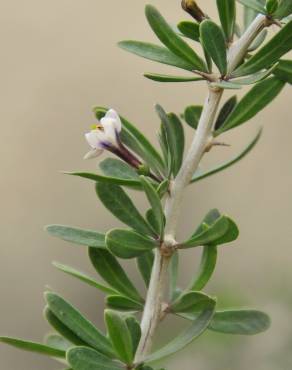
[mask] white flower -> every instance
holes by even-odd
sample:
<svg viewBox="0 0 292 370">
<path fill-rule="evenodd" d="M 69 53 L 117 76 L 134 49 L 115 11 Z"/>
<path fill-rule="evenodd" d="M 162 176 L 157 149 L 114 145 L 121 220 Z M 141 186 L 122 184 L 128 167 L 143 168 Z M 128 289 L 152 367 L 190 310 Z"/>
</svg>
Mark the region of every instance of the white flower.
<svg viewBox="0 0 292 370">
<path fill-rule="evenodd" d="M 102 153 L 104 149 L 117 148 L 119 147 L 119 134 L 121 131 L 122 126 L 120 118 L 116 111 L 111 108 L 100 121 L 97 125 L 94 125 L 93 129 L 89 132 L 85 134 L 85 138 L 92 149 L 85 155 L 84 159 L 88 159 L 97 157 Z"/>
</svg>

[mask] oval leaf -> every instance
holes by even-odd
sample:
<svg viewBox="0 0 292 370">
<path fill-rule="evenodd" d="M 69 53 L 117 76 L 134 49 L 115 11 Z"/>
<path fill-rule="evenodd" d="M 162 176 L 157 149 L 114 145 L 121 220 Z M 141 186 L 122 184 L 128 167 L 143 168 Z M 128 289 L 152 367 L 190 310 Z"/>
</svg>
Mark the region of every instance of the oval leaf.
<svg viewBox="0 0 292 370">
<path fill-rule="evenodd" d="M 236 13 L 236 5 L 235 0 L 217 0 L 217 6 L 221 23 L 223 31 L 224 31 L 226 41 L 229 42 L 227 43 L 232 42 L 235 27 Z"/>
<path fill-rule="evenodd" d="M 141 215 L 134 205 L 131 199 L 125 192 L 121 187 L 114 185 L 109 184 L 97 183 L 96 186 L 96 191 L 99 198 L 106 208 L 116 217 L 121 221 L 132 228 L 143 234 L 150 235 L 154 233 L 148 224 Z"/>
<path fill-rule="evenodd" d="M 107 296 L 106 301 L 106 303 L 107 307 L 120 311 L 142 311 L 143 309 L 143 304 L 123 296 L 117 295 L 110 295 L 112 296 Z"/>
<path fill-rule="evenodd" d="M 152 239 L 147 238 L 142 235 L 130 230 L 118 229 L 114 229 L 109 231 L 106 235 L 106 244 L 109 249 L 112 253 L 118 257 L 127 259 L 137 257 L 145 253 L 150 251 L 158 246 L 158 242 Z"/>
<path fill-rule="evenodd" d="M 181 21 L 177 26 L 178 29 L 183 35 L 184 36 L 192 40 L 199 42 L 200 40 L 200 32 L 199 25 L 200 24 L 189 21 Z"/>
<path fill-rule="evenodd" d="M 194 292 L 189 292 L 185 293 L 176 301 L 170 306 L 171 312 L 177 313 L 176 312 L 190 313 L 201 312 L 205 310 L 207 306 L 208 307 L 213 304 L 214 300 L 210 297 L 204 293 L 198 292 L 192 291 Z"/>
<path fill-rule="evenodd" d="M 281 80 L 290 84 L 292 84 L 292 60 L 280 60 L 277 66 L 273 72 L 274 75 Z"/>
<path fill-rule="evenodd" d="M 196 129 L 197 129 L 202 112 L 203 108 L 202 106 L 196 106 L 192 105 L 187 107 L 184 112 L 184 118 L 188 125 L 193 128 Z"/>
<path fill-rule="evenodd" d="M 135 300 L 139 301 L 143 301 L 138 292 L 125 272 L 122 267 L 114 256 L 108 251 L 99 249 L 89 248 L 89 257 L 91 262 L 93 266 L 102 278 L 111 286 L 120 293 Z"/>
<path fill-rule="evenodd" d="M 82 229 L 63 225 L 46 225 L 46 231 L 51 235 L 59 238 L 66 241 L 81 245 L 89 246 L 99 248 L 105 248 L 105 235 L 95 231 Z"/>
<path fill-rule="evenodd" d="M 150 278 L 154 260 L 154 255 L 152 251 L 148 252 L 147 252 L 137 258 L 137 265 L 143 279 L 147 287 L 149 286 Z"/>
<path fill-rule="evenodd" d="M 116 312 L 111 310 L 105 310 L 105 320 L 108 331 L 109 337 L 112 343 L 114 348 L 122 361 L 127 364 L 131 364 L 133 359 L 132 337 L 129 330 L 124 318 Z"/>
<path fill-rule="evenodd" d="M 171 26 L 169 25 L 161 15 L 156 8 L 151 5 L 147 5 L 145 10 L 147 19 L 152 29 L 157 36 L 160 40 L 168 49 L 181 58 L 192 64 L 193 68 L 198 70 L 205 71 L 206 67 L 203 61 L 185 41 L 175 33 Z"/>
<path fill-rule="evenodd" d="M 45 295 L 46 300 L 49 308 L 58 319 L 67 327 L 79 337 L 89 345 L 105 355 L 109 357 L 114 357 L 114 353 L 110 343 L 106 336 L 105 336 L 89 321 L 75 308 L 61 297 L 56 294 L 48 291 Z"/>
<path fill-rule="evenodd" d="M 209 54 L 223 76 L 225 75 L 227 70 L 227 59 L 226 46 L 223 33 L 220 27 L 216 24 L 210 20 L 204 20 L 200 25 L 200 35 L 202 43 L 208 54 Z"/>
<path fill-rule="evenodd" d="M 67 353 L 67 360 L 74 370 L 121 370 L 123 367 L 119 364 L 111 360 L 94 350 L 86 347 L 75 347 L 70 349 Z"/>
<path fill-rule="evenodd" d="M 174 76 L 158 74 L 150 73 L 145 73 L 144 76 L 149 79 L 158 82 L 164 82 L 168 83 L 173 82 L 185 82 L 200 81 L 204 80 L 202 78 L 194 77 L 190 77 Z"/>
<path fill-rule="evenodd" d="M 284 82 L 277 79 L 278 78 L 271 77 L 255 85 L 242 99 L 237 105 L 232 112 L 228 117 L 223 126 L 218 130 L 217 129 L 216 135 L 236 127 L 244 123 L 252 118 L 259 112 L 263 109 L 280 93 L 283 88 L 285 84 Z"/>
</svg>

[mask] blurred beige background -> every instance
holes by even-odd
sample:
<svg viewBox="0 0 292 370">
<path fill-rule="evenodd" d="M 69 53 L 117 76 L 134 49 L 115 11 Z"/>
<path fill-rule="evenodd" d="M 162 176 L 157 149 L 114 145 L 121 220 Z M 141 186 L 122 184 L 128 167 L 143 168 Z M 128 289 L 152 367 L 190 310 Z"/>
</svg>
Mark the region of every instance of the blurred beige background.
<svg viewBox="0 0 292 370">
<path fill-rule="evenodd" d="M 90 110 L 95 104 L 113 107 L 136 123 L 153 140 L 158 126 L 153 107 L 158 102 L 168 110 L 181 112 L 186 105 L 204 103 L 204 84 L 160 85 L 142 78 L 143 71 L 169 73 L 172 69 L 137 58 L 118 49 L 115 44 L 118 40 L 132 38 L 146 40 L 155 40 L 145 21 L 143 11 L 146 1 L 54 0 L 1 0 L 0 25 L 1 65 L 1 116 L 0 155 L 2 178 L 0 185 L 1 208 L 0 289 L 0 334 L 40 340 L 49 329 L 42 316 L 43 302 L 42 294 L 47 284 L 73 302 L 94 321 L 102 325 L 103 297 L 97 291 L 63 275 L 51 266 L 51 260 L 64 262 L 94 274 L 87 259 L 85 248 L 72 246 L 48 236 L 43 230 L 43 226 L 50 223 L 60 223 L 104 230 L 118 224 L 97 200 L 91 182 L 62 175 L 59 171 L 86 169 L 94 171 L 97 165 L 96 161 L 85 162 L 81 159 L 88 148 L 82 135 L 95 120 Z M 280 98 L 248 125 L 225 137 L 232 147 L 215 149 L 206 161 L 212 164 L 226 158 L 242 148 L 255 132 L 256 126 L 265 125 L 264 134 L 257 148 L 236 167 L 198 184 L 187 191 L 184 204 L 185 216 L 182 221 L 181 236 L 191 231 L 210 208 L 215 206 L 234 217 L 241 229 L 240 239 L 231 247 L 221 248 L 217 272 L 207 290 L 221 299 L 222 304 L 253 306 L 268 311 L 274 321 L 270 332 L 251 338 L 207 334 L 180 355 L 169 360 L 168 369 L 231 370 L 245 370 L 251 367 L 258 370 L 287 369 L 292 365 L 291 347 L 292 343 L 291 311 L 292 307 L 291 278 L 292 244 L 291 211 L 292 170 L 291 165 L 291 117 L 288 110 L 291 103 L 291 89 L 286 87 Z M 30 354 L 17 351 L 0 345 L 0 369 L 55 370 L 63 368 L 53 361 Z M 172 23 L 187 17 L 180 9 L 179 1 L 151 0 Z M 184 275 L 179 278 L 185 284 L 196 267 L 199 255 L 188 251 L 182 259 Z M 214 0 L 205 1 L 207 12 L 215 17 Z M 142 283 L 131 262 L 129 269 L 141 288 Z M 135 195 L 142 210 L 145 204 L 143 198 Z"/>
</svg>

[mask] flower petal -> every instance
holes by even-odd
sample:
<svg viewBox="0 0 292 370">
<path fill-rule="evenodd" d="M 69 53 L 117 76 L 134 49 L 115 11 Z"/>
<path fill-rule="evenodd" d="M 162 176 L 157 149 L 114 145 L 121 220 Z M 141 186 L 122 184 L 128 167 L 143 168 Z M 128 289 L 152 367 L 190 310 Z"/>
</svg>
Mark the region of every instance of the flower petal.
<svg viewBox="0 0 292 370">
<path fill-rule="evenodd" d="M 120 118 L 118 114 L 114 109 L 109 109 L 111 110 L 108 110 L 104 117 L 105 118 L 110 118 L 114 120 L 115 122 L 115 127 L 118 133 L 121 131 L 122 127 L 121 119 Z"/>
<path fill-rule="evenodd" d="M 85 137 L 89 145 L 94 149 L 98 148 L 102 148 L 102 144 L 101 146 L 102 140 L 103 142 L 105 138 L 105 134 L 104 131 L 98 130 L 92 130 L 92 131 L 85 134 Z"/>
<path fill-rule="evenodd" d="M 117 131 L 114 120 L 110 118 L 103 118 L 101 122 L 104 130 L 104 137 L 107 142 L 115 146 L 118 146 L 117 135 Z"/>
<path fill-rule="evenodd" d="M 85 160 L 95 158 L 102 154 L 103 150 L 104 149 L 92 149 L 92 150 L 85 154 L 84 158 Z"/>
</svg>

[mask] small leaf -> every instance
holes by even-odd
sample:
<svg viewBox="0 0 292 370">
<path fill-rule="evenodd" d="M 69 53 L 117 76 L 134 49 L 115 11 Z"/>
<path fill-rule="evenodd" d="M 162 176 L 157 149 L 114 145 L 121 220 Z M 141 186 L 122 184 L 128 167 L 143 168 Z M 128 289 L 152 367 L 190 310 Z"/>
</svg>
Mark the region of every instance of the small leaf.
<svg viewBox="0 0 292 370">
<path fill-rule="evenodd" d="M 242 99 L 237 105 L 232 112 L 228 117 L 224 124 L 215 134 L 218 135 L 224 132 L 240 125 L 244 123 L 252 118 L 259 112 L 263 109 L 279 94 L 284 87 L 285 83 L 277 79 L 278 78 L 271 77 L 255 85 Z"/>
<path fill-rule="evenodd" d="M 263 80 L 267 77 L 274 71 L 277 66 L 278 65 L 274 65 L 273 67 L 268 70 L 256 73 L 252 75 L 246 77 L 234 79 L 233 82 L 237 84 L 244 85 L 254 84 L 259 82 Z"/>
<path fill-rule="evenodd" d="M 122 124 L 122 130 L 121 134 L 123 142 L 132 150 L 140 156 L 152 169 L 159 170 L 163 170 L 163 161 L 160 155 L 150 142 L 136 127 L 136 126 L 122 116 L 120 116 Z M 109 108 L 101 107 L 95 107 L 93 111 L 94 111 L 96 117 L 100 120 L 105 115 Z"/>
<path fill-rule="evenodd" d="M 143 309 L 143 304 L 123 296 L 117 295 L 110 295 L 112 296 L 107 296 L 106 300 L 106 304 L 109 308 L 120 311 L 142 311 Z"/>
<path fill-rule="evenodd" d="M 164 198 L 162 197 L 168 192 L 169 188 L 169 180 L 167 179 L 160 183 L 160 184 L 157 189 L 157 192 L 160 198 Z"/>
<path fill-rule="evenodd" d="M 145 73 L 144 76 L 145 77 L 151 80 L 158 82 L 163 82 L 167 83 L 174 82 L 186 82 L 201 81 L 204 79 L 197 77 L 191 77 L 175 76 L 159 74 L 149 73 Z"/>
<path fill-rule="evenodd" d="M 67 360 L 74 370 L 120 370 L 124 368 L 121 365 L 111 360 L 94 350 L 87 347 L 75 347 L 70 349 L 67 353 Z"/>
<path fill-rule="evenodd" d="M 242 309 L 238 310 L 231 310 L 217 311 L 214 315 L 209 325 L 208 329 L 214 331 L 227 334 L 244 335 L 253 335 L 258 334 L 267 330 L 270 326 L 270 319 L 268 315 L 260 311 L 254 310 L 247 310 Z M 190 313 L 178 313 L 177 315 L 184 318 L 192 321 L 196 319 L 198 315 L 197 313 L 192 314 Z"/>
<path fill-rule="evenodd" d="M 193 128 L 196 129 L 197 129 L 202 112 L 203 108 L 202 106 L 196 106 L 192 105 L 194 106 L 188 106 L 185 110 L 184 114 L 184 118 L 188 125 Z"/>
<path fill-rule="evenodd" d="M 226 169 L 230 167 L 245 157 L 255 146 L 259 140 L 261 136 L 262 132 L 262 129 L 260 129 L 254 138 L 246 147 L 246 148 L 237 155 L 230 160 L 227 161 L 210 169 L 203 171 L 196 171 L 196 172 L 192 178 L 191 183 L 198 181 L 217 173 Z"/>
<path fill-rule="evenodd" d="M 94 287 L 106 294 L 115 294 L 118 292 L 100 283 L 83 273 L 69 266 L 61 264 L 57 262 L 54 262 L 53 265 L 61 271 L 62 271 L 67 274 L 73 276 L 89 285 Z"/>
<path fill-rule="evenodd" d="M 63 351 L 67 351 L 68 349 L 68 348 L 72 347 L 72 343 L 71 343 L 60 335 L 58 334 L 49 334 L 45 339 L 45 343 L 47 346 L 55 348 Z"/>
<path fill-rule="evenodd" d="M 276 11 L 274 16 L 279 19 L 281 19 L 287 17 L 292 14 L 292 4 L 290 0 L 280 0 L 279 3 L 279 5 L 277 11 Z"/>
<path fill-rule="evenodd" d="M 150 279 L 151 275 L 152 268 L 154 260 L 154 256 L 153 251 L 149 251 L 151 252 L 147 252 L 137 258 L 137 264 L 138 268 L 147 287 L 149 286 Z"/>
<path fill-rule="evenodd" d="M 119 42 L 119 46 L 123 49 L 134 54 L 144 58 L 164 64 L 174 66 L 185 70 L 192 71 L 194 70 L 194 65 L 191 63 L 179 57 L 172 52 L 168 49 L 164 47 L 149 43 L 139 41 L 129 40 Z"/>
<path fill-rule="evenodd" d="M 116 217 L 122 222 L 143 234 L 149 235 L 153 234 L 152 230 L 148 224 L 141 215 L 134 205 L 132 201 L 128 195 L 124 191 L 121 187 L 114 185 L 100 183 L 96 183 L 96 191 L 99 198 L 105 207 Z"/>
<path fill-rule="evenodd" d="M 211 244 L 217 244 L 217 240 L 225 235 L 228 230 L 229 226 L 228 218 L 226 216 L 222 216 L 211 225 L 206 228 L 206 230 L 196 233 L 187 241 L 183 243 L 180 247 L 181 248 L 189 248 L 206 245 Z"/>
<path fill-rule="evenodd" d="M 203 61 L 195 52 L 182 38 L 177 35 L 169 24 L 165 20 L 161 15 L 156 8 L 151 5 L 147 5 L 145 10 L 147 19 L 152 29 L 156 35 L 165 46 L 171 51 L 179 57 L 185 60 L 193 65 L 193 69 L 203 70 L 204 71 L 206 67 Z"/>
<path fill-rule="evenodd" d="M 235 107 L 237 103 L 237 96 L 235 95 L 226 101 L 226 102 L 223 106 L 220 111 L 217 119 L 215 125 L 215 130 L 219 129 L 224 123 Z"/>
<path fill-rule="evenodd" d="M 134 356 L 137 350 L 141 336 L 141 330 L 139 322 L 138 322 L 134 316 L 127 316 L 125 320 L 126 324 L 131 335 L 133 352 L 133 356 Z"/>
<path fill-rule="evenodd" d="M 164 228 L 164 215 L 160 199 L 158 194 L 155 189 L 145 176 L 140 176 L 140 180 L 149 202 L 152 208 L 154 219 L 155 217 L 155 222 L 158 228 L 159 235 L 162 236 Z"/>
<path fill-rule="evenodd" d="M 95 182 L 101 182 L 107 184 L 111 184 L 123 186 L 126 186 L 130 188 L 136 189 L 140 187 L 139 181 L 120 178 L 113 177 L 103 176 L 99 174 L 87 172 L 63 172 L 68 175 L 75 176 L 83 178 L 94 181 Z"/>
<path fill-rule="evenodd" d="M 290 84 L 292 84 L 292 60 L 280 60 L 276 68 L 273 72 L 274 75 L 279 79 Z"/>
<path fill-rule="evenodd" d="M 279 5 L 278 0 L 266 0 L 265 8 L 267 12 L 268 15 L 273 15 L 276 11 L 277 10 Z"/>
<path fill-rule="evenodd" d="M 74 228 L 69 226 L 59 225 L 46 225 L 46 231 L 51 235 L 59 238 L 63 240 L 77 244 L 94 247 L 99 248 L 105 248 L 105 235 L 95 231 L 90 230 L 86 230 L 78 228 Z"/>
<path fill-rule="evenodd" d="M 216 304 L 216 302 L 210 299 L 204 310 L 197 316 L 196 320 L 193 321 L 192 325 L 180 334 L 172 341 L 166 345 L 166 346 L 146 357 L 145 361 L 150 363 L 161 359 L 179 351 L 183 349 L 206 330 L 213 316 Z"/>
<path fill-rule="evenodd" d="M 268 34 L 268 33 L 267 29 L 265 29 L 260 32 L 260 33 L 254 40 L 251 44 L 248 49 L 249 52 L 251 52 L 259 48 L 265 40 Z"/>
<path fill-rule="evenodd" d="M 211 85 L 213 87 L 221 88 L 221 89 L 238 90 L 242 88 L 243 87 L 239 84 L 228 81 L 220 81 L 218 82 L 212 82 Z"/>
<path fill-rule="evenodd" d="M 150 251 L 158 246 L 158 242 L 135 232 L 130 230 L 120 229 L 114 229 L 109 231 L 106 235 L 106 244 L 108 248 L 112 253 L 118 257 L 126 259 L 137 257 L 145 253 Z"/>
<path fill-rule="evenodd" d="M 110 285 L 121 294 L 126 296 L 135 300 L 141 301 L 142 299 L 139 294 L 137 290 L 134 286 L 117 260 L 109 251 L 99 249 L 89 248 L 89 257 L 92 264 L 101 277 Z"/>
<path fill-rule="evenodd" d="M 9 337 L 0 337 L 0 342 L 7 344 L 14 347 L 25 351 L 34 352 L 43 355 L 52 356 L 50 357 L 64 358 L 66 354 L 64 350 L 60 350 L 54 347 L 49 346 L 37 343 Z"/>
<path fill-rule="evenodd" d="M 292 21 L 291 21 L 283 27 L 280 31 L 255 54 L 237 69 L 233 72 L 232 76 L 237 77 L 252 74 L 261 70 L 265 68 L 268 68 L 280 59 L 284 55 L 291 50 L 292 46 Z"/>
<path fill-rule="evenodd" d="M 270 319 L 268 315 L 260 311 L 252 310 L 225 310 L 216 312 L 209 326 L 209 329 L 223 333 L 245 335 L 254 335 L 262 332 L 267 330 L 270 326 Z"/>
<path fill-rule="evenodd" d="M 103 173 L 107 176 L 112 178 L 116 178 L 124 180 L 131 180 L 136 182 L 139 181 L 139 177 L 136 171 L 130 166 L 126 163 L 118 159 L 112 158 L 107 158 L 98 164 Z"/>
<path fill-rule="evenodd" d="M 203 249 L 200 266 L 198 274 L 195 278 L 194 280 L 191 284 L 189 290 L 194 290 L 198 291 L 203 289 L 206 286 L 214 272 L 217 260 L 217 246 L 210 245 L 208 246 L 204 246 Z"/>
<path fill-rule="evenodd" d="M 259 12 L 247 6 L 244 6 L 244 30 L 245 30 L 249 27 L 252 22 L 256 17 L 258 13 Z M 262 7 L 262 4 L 261 5 Z"/>
<path fill-rule="evenodd" d="M 235 27 L 236 13 L 236 7 L 235 0 L 217 0 L 217 6 L 221 23 L 223 31 L 224 31 L 226 41 L 230 42 L 232 41 Z"/>
<path fill-rule="evenodd" d="M 259 0 L 236 0 L 238 1 L 243 5 L 254 10 L 255 11 L 260 13 L 265 14 L 265 9 L 263 3 Z"/>
<path fill-rule="evenodd" d="M 173 175 L 176 176 L 181 166 L 183 158 L 184 148 L 184 131 L 181 123 L 178 117 L 174 113 L 167 114 L 164 110 L 160 105 L 156 105 L 156 110 L 161 120 L 163 126 L 165 130 L 170 151 L 171 156 L 172 168 Z"/>
<path fill-rule="evenodd" d="M 228 217 L 227 216 L 227 220 L 229 224 L 227 232 L 219 238 L 217 239 L 215 243 L 212 243 L 212 245 L 217 244 L 215 245 L 220 245 L 229 243 L 237 239 L 239 235 L 239 230 L 236 224 L 233 220 Z"/>
<path fill-rule="evenodd" d="M 189 21 L 181 21 L 177 26 L 178 30 L 180 31 L 182 35 L 192 40 L 199 42 L 200 40 L 200 34 L 199 25 L 200 24 Z"/>
<path fill-rule="evenodd" d="M 130 332 L 124 318 L 116 312 L 111 310 L 105 310 L 105 320 L 108 331 L 109 336 L 113 346 L 122 361 L 127 364 L 131 364 L 133 359 L 133 355 L 132 340 Z"/>
<path fill-rule="evenodd" d="M 46 319 L 53 329 L 57 331 L 61 336 L 65 338 L 70 342 L 76 345 L 86 345 L 88 344 L 84 341 L 78 336 L 61 321 L 57 318 L 49 308 L 47 305 L 44 310 L 44 315 Z"/>
<path fill-rule="evenodd" d="M 69 303 L 64 300 L 63 298 L 56 294 L 48 291 L 45 295 L 46 300 L 49 308 L 56 317 L 67 327 L 74 333 L 89 345 L 105 355 L 109 357 L 114 357 L 114 353 L 110 343 L 108 339 L 89 321 L 76 309 Z"/>
<path fill-rule="evenodd" d="M 222 75 L 225 75 L 227 70 L 227 59 L 226 46 L 223 33 L 221 29 L 217 24 L 210 20 L 204 20 L 200 25 L 200 35 L 202 43 L 204 47 L 218 68 Z"/>
<path fill-rule="evenodd" d="M 170 308 L 172 313 L 190 313 L 201 312 L 207 307 L 211 304 L 213 304 L 214 300 L 206 294 L 199 292 L 191 291 L 193 292 L 188 292 L 184 293 L 173 303 L 172 304 Z"/>
</svg>

